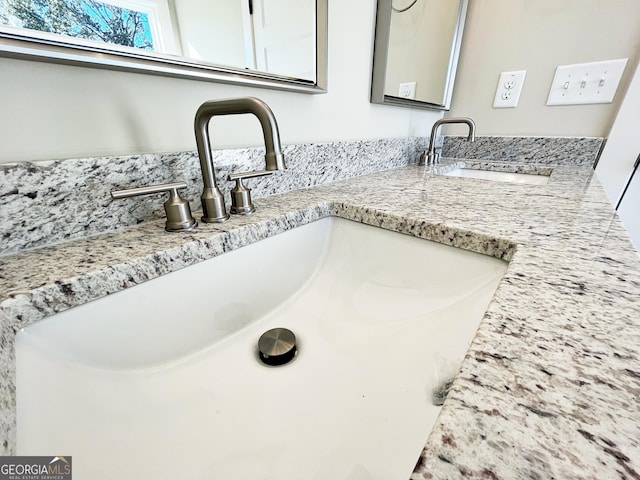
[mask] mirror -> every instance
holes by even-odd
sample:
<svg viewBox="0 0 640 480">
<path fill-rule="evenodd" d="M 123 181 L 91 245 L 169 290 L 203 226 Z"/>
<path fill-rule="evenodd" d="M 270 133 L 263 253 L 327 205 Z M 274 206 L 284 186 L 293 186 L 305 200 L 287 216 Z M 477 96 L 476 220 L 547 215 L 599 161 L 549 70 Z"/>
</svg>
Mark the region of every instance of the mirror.
<svg viewBox="0 0 640 480">
<path fill-rule="evenodd" d="M 326 92 L 327 64 L 327 0 L 229 0 L 221 1 L 199 0 L 0 0 L 0 56 L 175 76 L 312 93 Z"/>
<path fill-rule="evenodd" d="M 378 0 L 376 22 L 371 99 L 372 103 L 445 110 L 450 108 L 451 99 L 468 4 L 468 0 Z"/>
</svg>

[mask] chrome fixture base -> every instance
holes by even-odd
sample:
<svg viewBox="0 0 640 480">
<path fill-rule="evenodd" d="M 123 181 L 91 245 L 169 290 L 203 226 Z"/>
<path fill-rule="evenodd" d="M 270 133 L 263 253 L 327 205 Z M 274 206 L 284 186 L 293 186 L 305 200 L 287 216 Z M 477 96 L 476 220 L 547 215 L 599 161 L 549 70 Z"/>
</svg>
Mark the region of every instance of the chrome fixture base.
<svg viewBox="0 0 640 480">
<path fill-rule="evenodd" d="M 227 221 L 230 217 L 226 210 L 224 198 L 217 186 L 205 187 L 201 196 L 201 201 L 203 209 L 203 215 L 201 219 L 204 223 L 221 223 Z"/>
<path fill-rule="evenodd" d="M 245 187 L 242 181 L 243 179 L 259 177 L 271 174 L 275 172 L 268 170 L 259 170 L 261 171 L 256 171 L 231 174 L 228 176 L 228 180 L 237 182 L 235 186 L 231 191 L 231 195 L 232 205 L 230 209 L 230 214 L 236 214 L 247 215 L 255 212 L 255 207 L 252 202 L 250 193 L 251 189 Z"/>
</svg>

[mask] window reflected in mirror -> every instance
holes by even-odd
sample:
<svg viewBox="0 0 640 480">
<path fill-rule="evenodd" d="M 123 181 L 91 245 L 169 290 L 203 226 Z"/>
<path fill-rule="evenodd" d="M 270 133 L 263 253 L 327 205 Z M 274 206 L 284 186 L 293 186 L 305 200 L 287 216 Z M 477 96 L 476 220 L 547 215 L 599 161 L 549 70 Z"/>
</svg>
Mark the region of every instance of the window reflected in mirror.
<svg viewBox="0 0 640 480">
<path fill-rule="evenodd" d="M 0 33 L 18 34 L 53 42 L 63 42 L 80 46 L 104 48 L 117 52 L 144 51 L 152 55 L 169 55 L 202 63 L 260 72 L 316 82 L 316 0 L 227 0 L 223 1 L 197 0 L 0 0 Z"/>
</svg>

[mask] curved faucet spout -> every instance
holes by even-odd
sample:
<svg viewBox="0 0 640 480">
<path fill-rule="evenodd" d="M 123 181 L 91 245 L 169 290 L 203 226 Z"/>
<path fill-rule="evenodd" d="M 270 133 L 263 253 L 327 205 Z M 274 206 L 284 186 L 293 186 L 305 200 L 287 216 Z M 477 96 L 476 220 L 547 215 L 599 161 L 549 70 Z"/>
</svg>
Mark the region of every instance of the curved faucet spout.
<svg viewBox="0 0 640 480">
<path fill-rule="evenodd" d="M 466 124 L 469 128 L 467 140 L 471 142 L 475 141 L 476 124 L 471 118 L 465 117 L 453 117 L 449 118 L 444 118 L 436 121 L 433 125 L 430 136 L 428 150 L 421 155 L 419 163 L 420 167 L 426 164 L 434 164 L 439 162 L 440 153 L 436 151 L 435 142 L 437 130 L 441 125 L 448 124 Z"/>
<path fill-rule="evenodd" d="M 203 209 L 202 222 L 221 222 L 228 219 L 224 199 L 217 186 L 214 171 L 213 158 L 208 129 L 209 120 L 214 116 L 251 113 L 256 116 L 260 123 L 263 133 L 266 152 L 265 157 L 265 171 L 272 171 L 285 169 L 284 155 L 282 153 L 277 122 L 273 113 L 266 103 L 254 97 L 246 97 L 233 99 L 207 101 L 200 106 L 196 113 L 194 125 L 197 147 L 202 173 L 204 188 L 201 198 Z"/>
</svg>

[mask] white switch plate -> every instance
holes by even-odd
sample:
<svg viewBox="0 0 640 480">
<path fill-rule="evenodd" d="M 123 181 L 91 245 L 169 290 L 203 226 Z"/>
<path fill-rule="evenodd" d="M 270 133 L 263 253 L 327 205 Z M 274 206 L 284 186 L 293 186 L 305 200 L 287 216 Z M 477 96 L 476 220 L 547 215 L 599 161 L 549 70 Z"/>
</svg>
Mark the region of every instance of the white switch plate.
<svg viewBox="0 0 640 480">
<path fill-rule="evenodd" d="M 405 83 L 399 83 L 399 92 L 398 97 L 404 98 L 415 99 L 416 82 L 409 82 Z"/>
<path fill-rule="evenodd" d="M 502 72 L 499 79 L 493 105 L 494 108 L 513 108 L 517 107 L 519 99 L 522 89 L 526 74 L 525 70 L 522 71 Z"/>
<path fill-rule="evenodd" d="M 611 103 L 614 97 L 627 62 L 627 58 L 614 60 L 561 66 L 556 67 L 555 75 L 549 93 L 546 105 L 565 105 Z"/>
</svg>

